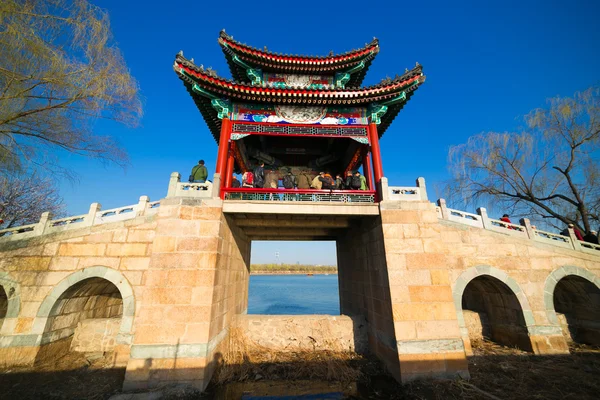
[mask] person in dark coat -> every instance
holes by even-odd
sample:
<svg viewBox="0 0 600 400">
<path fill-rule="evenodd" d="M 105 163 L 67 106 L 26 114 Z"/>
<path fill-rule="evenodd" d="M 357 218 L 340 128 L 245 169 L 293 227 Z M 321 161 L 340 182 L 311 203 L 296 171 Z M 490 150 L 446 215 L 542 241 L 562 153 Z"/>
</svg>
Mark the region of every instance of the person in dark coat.
<svg viewBox="0 0 600 400">
<path fill-rule="evenodd" d="M 346 190 L 352 190 L 352 175 L 353 177 L 352 171 L 348 171 L 344 182 L 344 186 Z"/>
<path fill-rule="evenodd" d="M 336 176 L 335 183 L 335 189 L 339 190 L 343 190 L 345 188 L 344 185 L 344 180 L 341 174 L 337 174 Z"/>
<path fill-rule="evenodd" d="M 599 244 L 598 236 L 596 232 L 596 231 L 591 230 L 593 231 L 588 232 L 583 238 L 584 241 L 589 243 L 598 244 Z"/>
<path fill-rule="evenodd" d="M 254 187 L 257 188 L 263 188 L 265 183 L 264 166 L 264 162 L 260 162 L 258 166 L 255 169 L 253 174 L 254 176 Z"/>
<path fill-rule="evenodd" d="M 330 172 L 327 172 L 322 175 L 320 175 L 318 179 L 322 184 L 322 189 L 326 189 L 328 190 L 335 189 L 335 182 L 334 180 L 329 173 Z"/>
<path fill-rule="evenodd" d="M 233 174 L 232 178 L 231 187 L 234 188 L 240 188 L 241 185 L 239 180 L 237 178 L 235 174 Z"/>
</svg>

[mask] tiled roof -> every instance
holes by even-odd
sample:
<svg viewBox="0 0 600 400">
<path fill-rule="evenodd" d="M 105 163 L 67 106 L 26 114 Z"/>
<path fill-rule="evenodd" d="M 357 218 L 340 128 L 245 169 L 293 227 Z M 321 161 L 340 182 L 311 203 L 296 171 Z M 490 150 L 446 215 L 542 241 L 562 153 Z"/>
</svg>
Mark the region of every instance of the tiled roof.
<svg viewBox="0 0 600 400">
<path fill-rule="evenodd" d="M 365 64 L 364 68 L 351 76 L 348 86 L 359 86 L 362 82 L 371 63 L 379 51 L 378 39 L 374 39 L 362 48 L 340 54 L 323 56 L 309 56 L 293 54 L 281 54 L 255 48 L 236 41 L 222 30 L 218 41 L 227 59 L 233 78 L 240 81 L 246 78 L 245 69 L 232 61 L 235 54 L 244 62 L 254 67 L 268 71 L 284 73 L 333 75 L 337 72 L 342 72 L 358 65 L 361 61 Z"/>
<path fill-rule="evenodd" d="M 203 89 L 219 97 L 242 101 L 275 103 L 276 104 L 305 105 L 367 105 L 371 103 L 391 100 L 403 92 L 407 94 L 412 91 L 426 79 L 422 72 L 422 66 L 419 65 L 394 79 L 386 79 L 375 85 L 362 88 L 355 88 L 339 89 L 335 88 L 317 89 L 310 89 L 298 87 L 294 88 L 276 88 L 265 83 L 261 85 L 255 85 L 243 82 L 239 82 L 219 77 L 214 71 L 201 68 L 185 58 L 181 55 L 177 55 L 175 61 L 174 68 L 180 78 L 190 84 L 197 84 Z"/>
</svg>

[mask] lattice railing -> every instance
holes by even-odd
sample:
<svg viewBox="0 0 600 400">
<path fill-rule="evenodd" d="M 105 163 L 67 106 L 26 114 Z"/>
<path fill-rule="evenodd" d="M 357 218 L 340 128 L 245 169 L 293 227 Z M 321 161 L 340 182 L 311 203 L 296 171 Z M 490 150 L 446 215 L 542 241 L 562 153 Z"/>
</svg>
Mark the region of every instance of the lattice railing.
<svg viewBox="0 0 600 400">
<path fill-rule="evenodd" d="M 376 199 L 375 191 L 367 191 L 325 190 L 276 189 L 246 188 L 227 188 L 223 190 L 225 200 L 252 201 L 289 202 L 323 202 L 346 203 L 375 203 Z"/>
</svg>

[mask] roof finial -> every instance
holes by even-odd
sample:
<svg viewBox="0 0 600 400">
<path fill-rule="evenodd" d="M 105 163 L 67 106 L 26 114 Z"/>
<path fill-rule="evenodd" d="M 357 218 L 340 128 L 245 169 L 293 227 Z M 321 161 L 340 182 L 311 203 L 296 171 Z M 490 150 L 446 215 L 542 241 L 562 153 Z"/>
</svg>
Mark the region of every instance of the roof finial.
<svg viewBox="0 0 600 400">
<path fill-rule="evenodd" d="M 192 63 L 194 63 L 194 58 L 191 58 L 189 61 Z"/>
<path fill-rule="evenodd" d="M 409 72 L 408 68 L 405 68 L 405 73 L 408 73 Z"/>
<path fill-rule="evenodd" d="M 416 67 L 419 67 L 420 65 L 417 61 L 416 63 Z"/>
<path fill-rule="evenodd" d="M 330 50 L 329 55 L 329 56 L 333 56 L 334 54 L 333 50 Z"/>
<path fill-rule="evenodd" d="M 264 47 L 264 51 L 267 52 L 268 50 L 266 44 Z"/>
<path fill-rule="evenodd" d="M 184 55 L 183 50 L 181 50 L 176 54 L 179 56 L 183 57 Z"/>
</svg>

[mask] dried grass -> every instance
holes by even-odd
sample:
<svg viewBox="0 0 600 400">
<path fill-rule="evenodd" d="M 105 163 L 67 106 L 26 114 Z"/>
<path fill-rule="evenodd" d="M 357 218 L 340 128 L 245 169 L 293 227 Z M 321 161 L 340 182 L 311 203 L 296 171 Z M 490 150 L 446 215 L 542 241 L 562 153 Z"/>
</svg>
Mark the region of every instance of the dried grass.
<svg viewBox="0 0 600 400">
<path fill-rule="evenodd" d="M 217 371 L 215 377 L 215 383 L 220 384 L 263 379 L 274 380 L 284 380 L 315 379 L 331 381 L 348 382 L 355 381 L 361 377 L 361 371 L 352 364 L 361 359 L 361 356 L 356 353 L 341 349 L 333 343 L 324 342 L 310 349 L 299 348 L 295 349 L 274 350 L 251 341 L 244 334 L 242 329 L 233 327 L 230 331 L 228 348 L 223 357 L 223 363 Z"/>
</svg>

